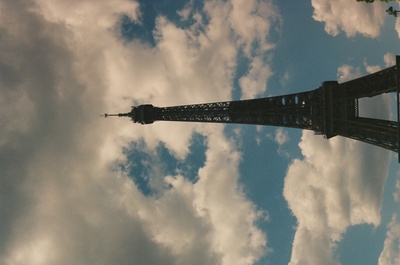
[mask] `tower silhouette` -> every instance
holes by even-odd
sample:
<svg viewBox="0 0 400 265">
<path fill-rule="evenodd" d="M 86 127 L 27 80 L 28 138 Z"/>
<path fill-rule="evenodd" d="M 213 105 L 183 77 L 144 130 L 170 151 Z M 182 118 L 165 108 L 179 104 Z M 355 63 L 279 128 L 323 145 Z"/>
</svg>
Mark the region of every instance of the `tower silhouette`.
<svg viewBox="0 0 400 265">
<path fill-rule="evenodd" d="M 345 137 L 361 141 L 399 153 L 399 124 L 400 56 L 396 56 L 396 65 L 372 74 L 340 84 L 336 81 L 329 81 L 323 82 L 322 86 L 314 90 L 300 93 L 246 100 L 232 101 L 165 107 L 155 107 L 150 104 L 141 105 L 137 107 L 133 107 L 129 113 L 105 114 L 105 117 L 111 116 L 128 117 L 135 123 L 150 124 L 156 121 L 175 121 L 249 124 L 278 126 L 312 130 L 319 134 L 323 134 L 327 139 L 337 136 Z M 358 99 L 365 97 L 370 97 L 394 91 L 397 95 L 397 121 L 393 121 L 359 116 L 359 108 Z"/>
</svg>

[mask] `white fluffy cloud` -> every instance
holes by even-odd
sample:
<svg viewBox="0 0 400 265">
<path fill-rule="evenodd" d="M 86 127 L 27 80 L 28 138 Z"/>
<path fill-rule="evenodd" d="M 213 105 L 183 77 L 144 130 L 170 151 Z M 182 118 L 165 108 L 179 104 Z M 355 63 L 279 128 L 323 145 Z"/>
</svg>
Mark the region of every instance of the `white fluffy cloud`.
<svg viewBox="0 0 400 265">
<path fill-rule="evenodd" d="M 182 29 L 164 17 L 157 18 L 155 31 L 156 43 L 155 48 L 137 41 L 127 43 L 121 40 L 116 28 L 123 13 L 139 23 L 140 15 L 137 2 L 125 0 L 105 1 L 17 1 L 0 1 L 0 109 L 3 114 L 0 118 L 0 190 L 0 264 L 151 264 L 192 264 L 194 259 L 199 264 L 251 264 L 266 252 L 266 236 L 254 225 L 262 215 L 244 195 L 238 182 L 238 166 L 240 154 L 235 143 L 223 135 L 223 126 L 158 123 L 151 126 L 134 126 L 126 120 L 115 119 L 103 120 L 96 115 L 104 111 L 128 111 L 132 103 L 176 104 L 229 99 L 238 51 L 261 36 L 256 32 L 246 32 L 242 25 L 225 24 L 224 21 L 244 16 L 251 22 L 254 14 L 255 25 L 267 23 L 273 16 L 264 17 L 246 10 L 233 9 L 238 2 L 224 3 L 217 1 L 206 1 L 204 13 L 186 12 L 186 18 L 207 15 L 208 25 L 198 18 L 192 28 Z M 144 196 L 123 170 L 118 170 L 117 164 L 126 161 L 122 151 L 130 142 L 143 140 L 149 154 L 153 154 L 156 146 L 162 142 L 177 159 L 185 159 L 194 130 L 206 136 L 207 142 L 205 166 L 198 172 L 199 181 L 195 184 L 186 180 L 183 176 L 164 176 L 161 170 L 152 170 L 167 188 L 156 196 Z M 263 52 L 270 47 L 261 45 Z M 254 5 L 262 6 L 257 0 Z"/>
<path fill-rule="evenodd" d="M 339 264 L 334 255 L 335 246 L 341 239 L 343 234 L 349 226 L 366 223 L 375 226 L 380 225 L 380 213 L 384 184 L 387 178 L 388 164 L 392 156 L 389 151 L 352 140 L 342 138 L 338 136 L 328 140 L 324 139 L 320 136 L 315 136 L 311 131 L 304 131 L 299 145 L 305 159 L 297 159 L 290 165 L 285 179 L 284 194 L 290 208 L 298 221 L 298 225 L 294 240 L 291 260 L 290 264 Z M 375 104 L 371 105 L 359 106 L 363 113 L 380 112 L 380 117 L 390 118 L 390 107 L 371 110 L 371 106 L 390 106 L 390 100 L 388 96 L 376 98 Z M 343 66 L 338 69 L 338 76 L 341 81 L 351 79 L 359 75 L 360 70 L 350 66 Z"/>
<path fill-rule="evenodd" d="M 355 1 L 343 0 L 337 0 L 333 1 L 327 0 L 312 0 L 312 5 L 314 9 L 313 19 L 325 23 L 325 31 L 334 36 L 338 35 L 342 30 L 348 37 L 352 37 L 358 34 L 373 38 L 377 37 L 380 33 L 380 29 L 383 25 L 386 14 L 385 9 L 387 4 L 378 2 L 372 4 L 368 4 Z"/>
<path fill-rule="evenodd" d="M 342 235 L 348 226 L 366 223 L 376 226 L 380 224 L 380 209 L 384 184 L 387 177 L 387 169 L 390 158 L 388 151 L 382 150 L 349 140 L 337 137 L 328 141 L 315 135 L 311 132 L 304 131 L 300 145 L 305 160 L 295 160 L 289 168 L 285 181 L 284 194 L 290 208 L 298 221 L 298 225 L 293 245 L 291 264 L 336 264 L 333 253 L 335 244 L 341 240 Z"/>
</svg>

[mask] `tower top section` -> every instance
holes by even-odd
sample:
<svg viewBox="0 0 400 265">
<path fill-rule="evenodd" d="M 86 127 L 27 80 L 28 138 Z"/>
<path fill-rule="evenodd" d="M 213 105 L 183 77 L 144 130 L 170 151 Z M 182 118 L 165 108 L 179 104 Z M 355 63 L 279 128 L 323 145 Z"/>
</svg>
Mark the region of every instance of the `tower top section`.
<svg viewBox="0 0 400 265">
<path fill-rule="evenodd" d="M 112 117 L 127 117 L 131 118 L 131 121 L 135 123 L 148 124 L 152 123 L 155 121 L 154 116 L 154 109 L 153 105 L 149 104 L 144 104 L 146 105 L 141 105 L 137 107 L 132 107 L 131 111 L 126 113 L 111 114 L 105 113 L 104 116 L 105 118 Z"/>
</svg>

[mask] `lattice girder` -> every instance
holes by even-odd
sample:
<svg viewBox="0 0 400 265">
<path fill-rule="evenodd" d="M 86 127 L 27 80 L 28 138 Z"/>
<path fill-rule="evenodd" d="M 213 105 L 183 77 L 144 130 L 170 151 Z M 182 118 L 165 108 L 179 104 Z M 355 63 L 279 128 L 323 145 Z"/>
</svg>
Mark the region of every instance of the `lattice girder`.
<svg viewBox="0 0 400 265">
<path fill-rule="evenodd" d="M 249 124 L 265 125 L 289 127 L 316 130 L 321 131 L 321 118 L 320 113 L 321 103 L 319 90 L 286 95 L 281 96 L 247 100 L 221 102 L 213 103 L 187 105 L 170 107 L 154 108 L 154 120 L 175 121 L 188 121 L 226 123 Z"/>
<path fill-rule="evenodd" d="M 394 121 L 380 120 L 381 119 L 363 118 L 359 117 L 352 120 L 347 120 L 347 134 L 343 136 L 361 141 L 381 147 L 395 152 L 399 152 L 398 135 L 398 123 Z"/>
<path fill-rule="evenodd" d="M 385 148 L 395 152 L 399 152 L 399 143 L 400 133 L 398 124 L 400 117 L 399 104 L 400 57 L 396 56 L 396 65 L 375 73 L 340 84 L 336 81 L 327 81 L 319 88 L 311 91 L 265 98 L 187 105 L 167 107 L 155 107 L 149 104 L 133 107 L 130 113 L 108 114 L 104 116 L 130 117 L 133 122 L 148 124 L 157 121 L 210 122 L 215 123 L 231 123 L 265 125 L 288 127 L 313 130 L 319 133 L 325 134 L 328 139 L 337 135 L 354 139 Z M 365 97 L 370 97 L 389 92 L 397 92 L 397 121 L 391 121 L 359 117 L 359 108 L 358 99 Z"/>
</svg>

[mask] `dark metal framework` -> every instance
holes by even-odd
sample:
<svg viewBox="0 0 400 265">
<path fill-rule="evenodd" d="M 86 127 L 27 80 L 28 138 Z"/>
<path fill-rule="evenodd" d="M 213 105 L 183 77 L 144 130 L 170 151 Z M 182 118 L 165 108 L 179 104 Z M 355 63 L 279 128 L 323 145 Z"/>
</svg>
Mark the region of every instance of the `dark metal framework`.
<svg viewBox="0 0 400 265">
<path fill-rule="evenodd" d="M 340 84 L 336 81 L 328 81 L 323 83 L 321 87 L 311 91 L 272 97 L 255 99 L 166 107 L 155 107 L 149 104 L 135 107 L 128 113 L 112 114 L 105 116 L 129 116 L 134 123 L 149 124 L 155 121 L 174 121 L 249 124 L 265 125 L 287 127 L 312 130 L 318 133 L 324 134 L 327 139 L 338 135 L 372 144 L 399 153 L 399 103 L 400 57 L 396 56 L 396 65 L 372 74 Z M 389 92 L 397 93 L 397 121 L 392 121 L 363 117 L 359 117 L 358 99 L 364 97 L 370 97 Z"/>
</svg>

